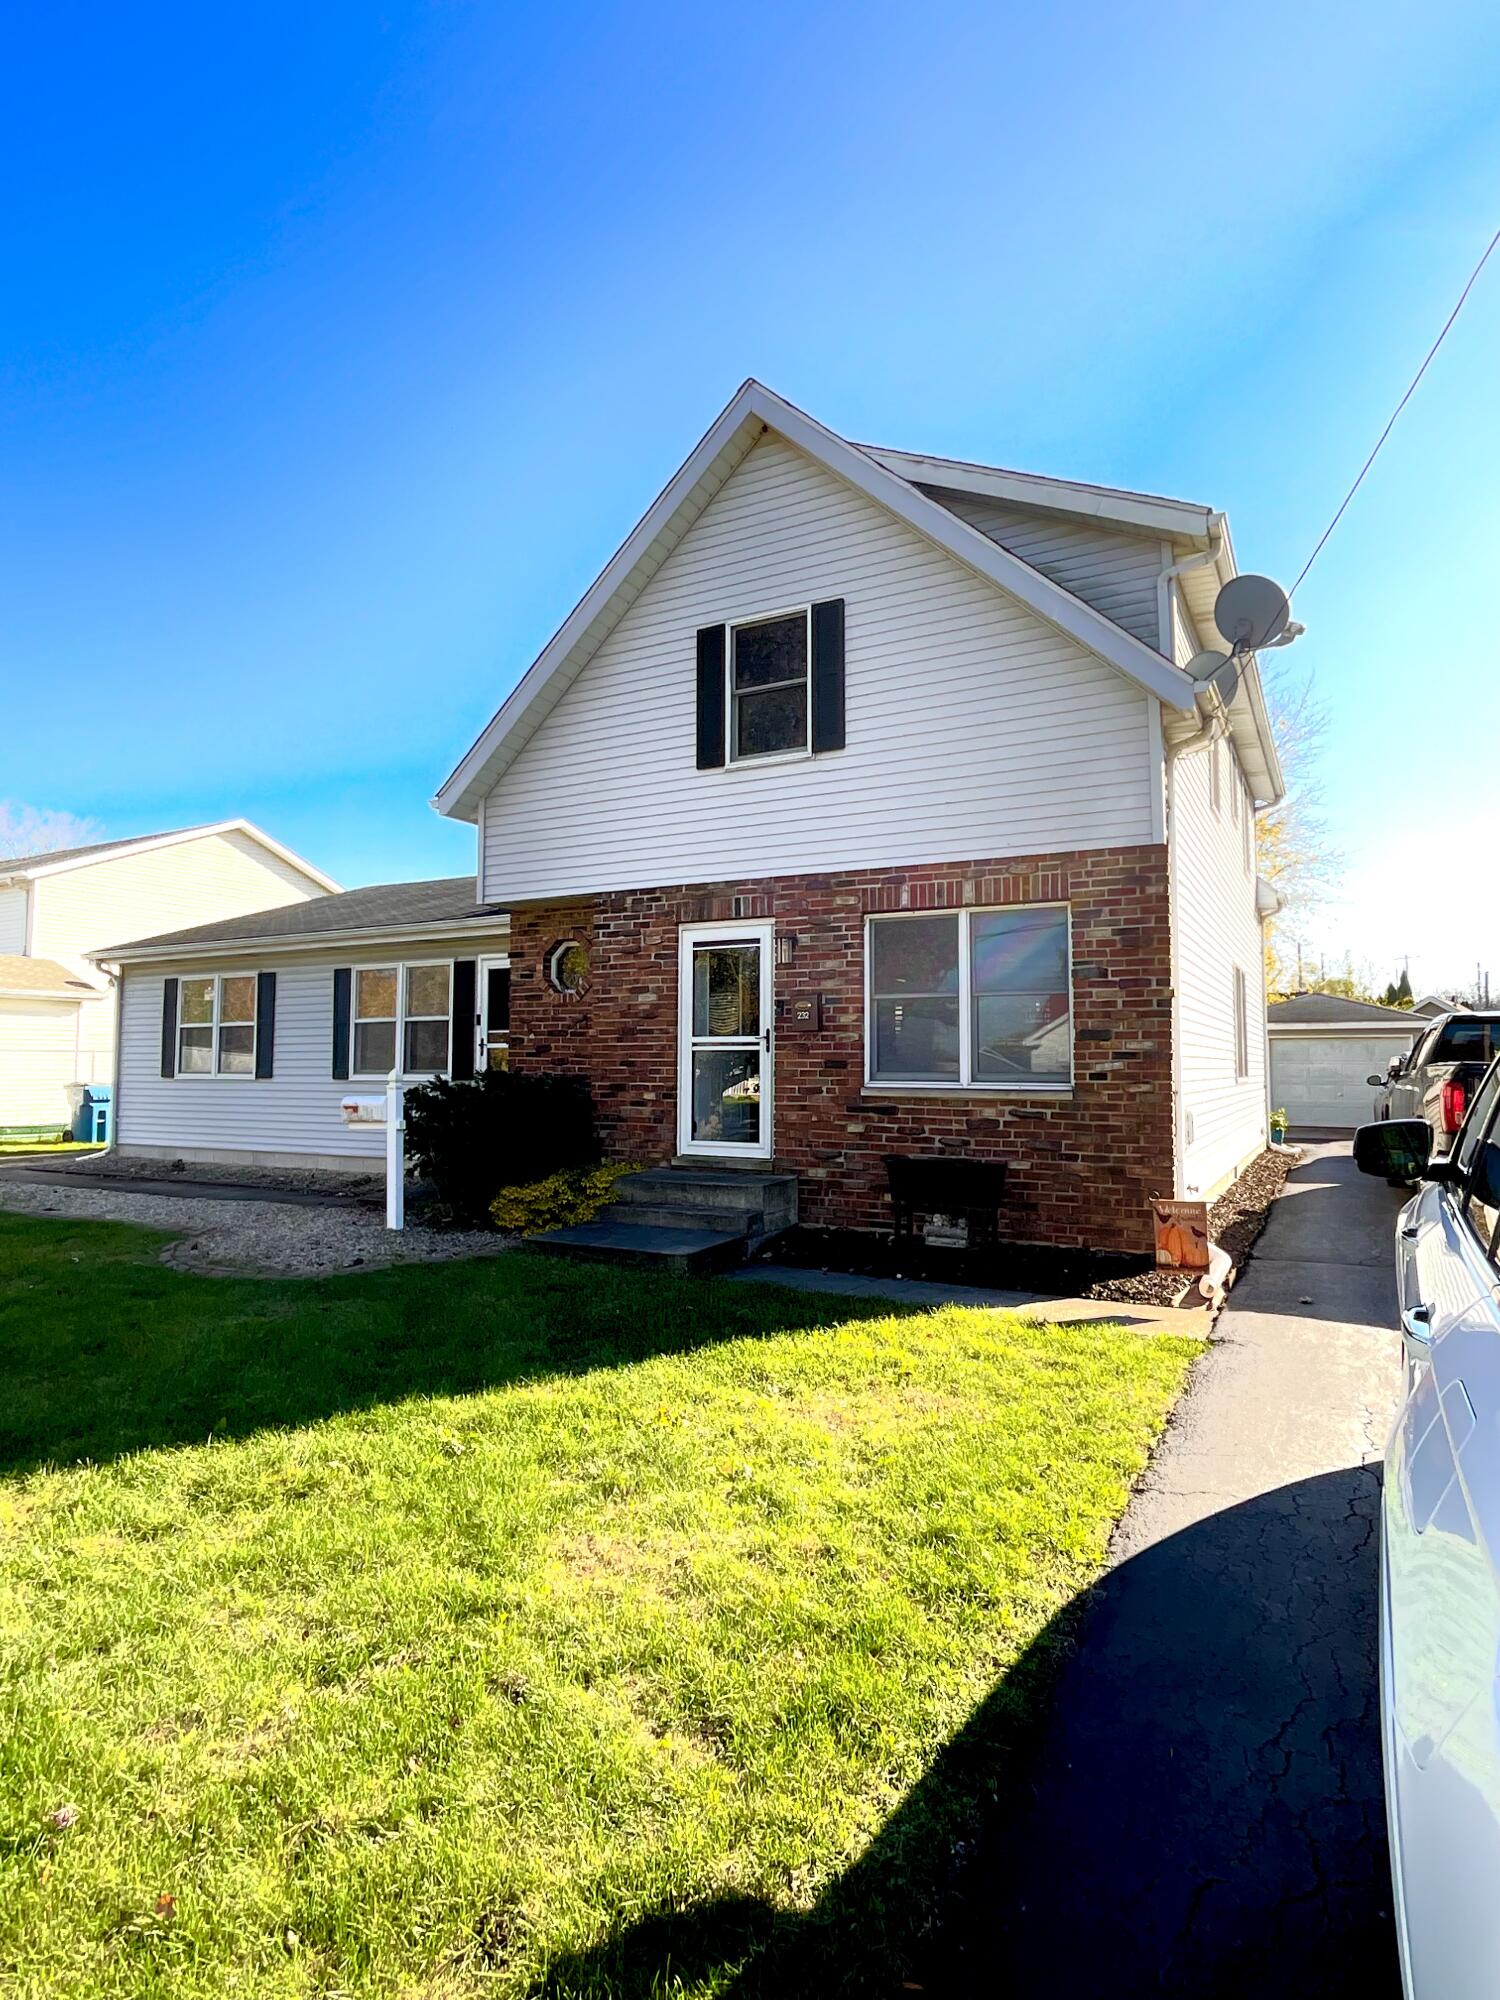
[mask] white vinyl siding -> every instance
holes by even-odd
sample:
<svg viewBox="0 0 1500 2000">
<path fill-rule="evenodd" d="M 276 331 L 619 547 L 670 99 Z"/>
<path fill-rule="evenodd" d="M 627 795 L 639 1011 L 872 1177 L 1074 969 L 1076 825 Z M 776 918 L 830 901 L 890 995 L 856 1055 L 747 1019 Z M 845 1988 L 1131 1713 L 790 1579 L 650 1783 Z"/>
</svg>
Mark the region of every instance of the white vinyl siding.
<svg viewBox="0 0 1500 2000">
<path fill-rule="evenodd" d="M 1164 564 L 1160 539 L 940 487 L 923 487 L 924 492 L 991 539 L 1155 649 L 1160 645 L 1156 581 Z"/>
<path fill-rule="evenodd" d="M 27 921 L 28 889 L 23 883 L 0 889 L 0 955 L 25 955 L 27 951 Z M 0 861 L 0 873 L 5 864 Z"/>
<path fill-rule="evenodd" d="M 93 863 L 36 879 L 30 886 L 34 902 L 31 954 L 56 959 L 101 990 L 99 1000 L 85 1002 L 79 1018 L 79 1081 L 108 1081 L 114 1072 L 115 998 L 98 966 L 84 956 L 87 952 L 145 937 L 317 897 L 325 893 L 320 884 L 246 834 L 235 829 L 118 856 L 105 855 Z"/>
<path fill-rule="evenodd" d="M 720 489 L 486 799 L 480 820 L 483 896 L 501 901 L 700 881 L 1150 842 L 1157 767 L 1148 696 L 1094 656 L 774 434 L 762 439 Z M 834 596 L 846 600 L 846 749 L 826 754 L 703 772 L 696 770 L 694 669 L 696 630 Z"/>
<path fill-rule="evenodd" d="M 1266 1143 L 1264 996 L 1261 929 L 1255 908 L 1255 878 L 1243 865 L 1242 833 L 1236 814 L 1216 812 L 1210 800 L 1210 755 L 1199 749 L 1171 760 L 1170 849 L 1173 913 L 1177 955 L 1177 1046 L 1175 1074 L 1184 1197 L 1211 1196 Z M 1244 1075 L 1238 1075 L 1237 975 L 1244 976 Z M 1240 782 L 1231 746 L 1219 745 L 1227 782 Z"/>
<path fill-rule="evenodd" d="M 75 1081 L 79 1007 L 74 1002 L 0 999 L 0 1127 L 56 1123 L 60 1130 L 68 1125 L 72 1114 L 66 1086 Z"/>
<path fill-rule="evenodd" d="M 379 967 L 400 963 L 404 952 L 386 943 L 352 951 L 258 953 L 254 963 L 277 974 L 272 1077 L 236 1082 L 235 1088 L 204 1088 L 160 1076 L 162 992 L 164 976 L 202 973 L 202 961 L 125 970 L 118 1137 L 123 1149 L 173 1149 L 183 1154 L 369 1159 L 384 1154 L 383 1126 L 344 1126 L 338 1106 L 347 1094 L 371 1095 L 376 1086 L 366 1079 L 336 1079 L 332 1073 L 333 974 L 336 967 Z M 506 952 L 505 928 L 422 948 L 421 959 L 477 958 Z M 417 964 L 417 955 L 408 944 L 404 949 Z"/>
</svg>

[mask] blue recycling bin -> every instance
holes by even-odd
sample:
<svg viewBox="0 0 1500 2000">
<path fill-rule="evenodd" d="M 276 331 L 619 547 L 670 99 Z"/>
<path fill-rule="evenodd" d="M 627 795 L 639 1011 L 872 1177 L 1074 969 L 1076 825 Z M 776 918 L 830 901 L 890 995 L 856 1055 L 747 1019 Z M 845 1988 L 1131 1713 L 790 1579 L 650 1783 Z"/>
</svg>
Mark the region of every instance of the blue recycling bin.
<svg viewBox="0 0 1500 2000">
<path fill-rule="evenodd" d="M 90 1084 L 82 1088 L 78 1107 L 74 1116 L 72 1135 L 75 1140 L 87 1143 L 108 1144 L 112 1109 L 112 1086 L 107 1084 Z"/>
</svg>

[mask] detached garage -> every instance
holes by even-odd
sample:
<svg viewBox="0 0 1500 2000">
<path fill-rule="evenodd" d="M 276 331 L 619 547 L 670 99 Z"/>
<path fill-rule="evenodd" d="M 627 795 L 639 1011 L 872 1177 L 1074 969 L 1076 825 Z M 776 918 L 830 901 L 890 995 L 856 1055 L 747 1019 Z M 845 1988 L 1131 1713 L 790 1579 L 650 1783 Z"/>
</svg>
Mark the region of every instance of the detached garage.
<svg viewBox="0 0 1500 2000">
<path fill-rule="evenodd" d="M 1267 1007 L 1270 1062 L 1270 1109 L 1285 1108 L 1291 1127 L 1352 1129 L 1375 1116 L 1376 1091 L 1366 1081 L 1370 1075 L 1383 1074 L 1392 1058 L 1403 1054 L 1430 1022 L 1404 1010 L 1317 993 L 1301 993 Z"/>
</svg>

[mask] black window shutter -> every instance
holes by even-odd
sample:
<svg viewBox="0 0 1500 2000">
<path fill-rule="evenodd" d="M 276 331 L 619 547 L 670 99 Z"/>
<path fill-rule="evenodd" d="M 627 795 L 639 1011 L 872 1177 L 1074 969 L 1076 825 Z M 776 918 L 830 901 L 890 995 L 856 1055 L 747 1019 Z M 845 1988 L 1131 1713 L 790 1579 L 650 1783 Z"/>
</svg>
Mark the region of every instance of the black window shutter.
<svg viewBox="0 0 1500 2000">
<path fill-rule="evenodd" d="M 352 970 L 346 967 L 333 970 L 332 1074 L 335 1079 L 347 1079 L 350 1073 L 350 1033 L 352 982 Z"/>
<path fill-rule="evenodd" d="M 173 1078 L 176 1073 L 178 1002 L 179 982 L 178 977 L 167 977 L 163 983 L 161 1030 L 161 1074 L 163 1078 Z"/>
<path fill-rule="evenodd" d="M 261 1080 L 273 1077 L 276 1000 L 276 973 L 263 971 L 257 974 L 256 1005 L 255 1076 Z"/>
<path fill-rule="evenodd" d="M 696 760 L 698 769 L 722 767 L 725 762 L 725 662 L 726 628 L 721 624 L 699 629 L 697 636 L 697 681 Z"/>
<path fill-rule="evenodd" d="M 835 599 L 812 605 L 812 749 L 815 753 L 845 748 L 845 600 Z"/>
<path fill-rule="evenodd" d="M 454 961 L 452 987 L 450 1076 L 455 1080 L 472 1080 L 475 1074 L 475 1051 L 477 1027 L 476 1008 L 476 961 L 469 959 Z"/>
</svg>

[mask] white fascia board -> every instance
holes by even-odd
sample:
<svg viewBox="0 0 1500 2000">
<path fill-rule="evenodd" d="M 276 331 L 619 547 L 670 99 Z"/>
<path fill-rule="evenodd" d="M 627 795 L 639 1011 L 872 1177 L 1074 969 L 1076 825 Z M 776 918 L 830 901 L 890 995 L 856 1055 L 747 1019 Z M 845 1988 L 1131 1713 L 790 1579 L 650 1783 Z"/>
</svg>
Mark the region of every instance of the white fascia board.
<svg viewBox="0 0 1500 2000">
<path fill-rule="evenodd" d="M 1322 1038 L 1346 1039 L 1388 1035 L 1394 1038 L 1405 1038 L 1432 1024 L 1419 1018 L 1405 1024 L 1384 1020 L 1351 1020 L 1321 1023 L 1277 1023 L 1272 1010 L 1267 1011 L 1267 1033 L 1273 1037 Z"/>
<path fill-rule="evenodd" d="M 1194 701 L 1194 685 L 1181 670 L 1103 615 L 928 497 L 865 450 L 842 439 L 753 379 L 740 389 L 434 797 L 431 804 L 445 816 L 473 820 L 480 797 L 500 776 L 499 751 L 533 716 L 554 677 L 569 665 L 577 672 L 609 626 L 623 613 L 612 601 L 627 590 L 632 602 L 647 578 L 636 576 L 637 566 L 654 556 L 651 574 L 690 525 L 678 513 L 696 499 L 693 520 L 757 437 L 770 429 L 899 518 L 1167 705 L 1190 712 Z"/>
<path fill-rule="evenodd" d="M 932 456 L 866 445 L 858 448 L 907 482 L 941 487 L 1009 503 L 1090 518 L 1104 523 L 1207 545 L 1214 509 L 1195 503 Z"/>
<path fill-rule="evenodd" d="M 86 992 L 20 987 L 16 988 L 0 987 L 0 1000 L 64 1002 L 80 1006 L 86 999 L 101 997 L 108 989 L 90 989 Z"/>
<path fill-rule="evenodd" d="M 244 818 L 236 818 L 108 847 L 105 851 L 84 852 L 58 862 L 39 861 L 20 872 L 18 879 L 37 879 L 106 863 L 143 852 L 167 848 L 199 839 L 234 832 L 243 834 L 331 893 L 341 893 L 341 884 Z"/>
<path fill-rule="evenodd" d="M 446 940 L 466 944 L 471 941 L 509 940 L 509 915 L 498 914 L 468 931 L 451 923 L 397 928 L 372 928 L 266 937 L 192 941 L 102 949 L 84 954 L 92 963 L 124 966 L 171 961 L 248 957 L 263 959 L 283 953 L 337 952 L 355 948 L 382 948 Z"/>
</svg>

